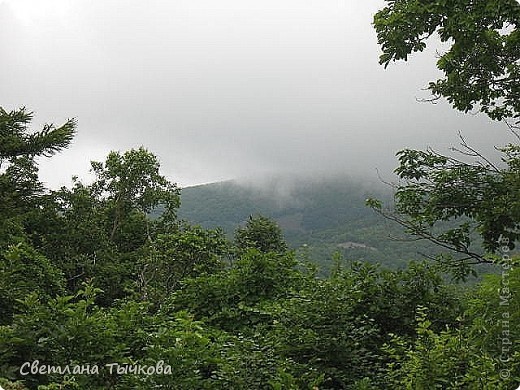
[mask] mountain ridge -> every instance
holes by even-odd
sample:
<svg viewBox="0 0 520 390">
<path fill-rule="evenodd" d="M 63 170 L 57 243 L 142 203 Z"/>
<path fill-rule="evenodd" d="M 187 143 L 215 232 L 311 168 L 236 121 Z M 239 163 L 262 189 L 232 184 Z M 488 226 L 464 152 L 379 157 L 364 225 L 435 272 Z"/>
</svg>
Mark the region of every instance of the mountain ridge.
<svg viewBox="0 0 520 390">
<path fill-rule="evenodd" d="M 351 261 L 360 260 L 380 263 L 387 268 L 402 268 L 412 259 L 420 260 L 424 258 L 423 254 L 432 255 L 436 249 L 433 245 L 423 242 L 411 241 L 407 242 L 400 226 L 384 219 L 364 204 L 367 197 L 375 197 L 390 203 L 392 198 L 391 188 L 382 184 L 365 183 L 357 179 L 343 178 L 308 180 L 278 177 L 255 184 L 229 180 L 183 188 L 178 217 L 207 228 L 221 228 L 231 238 L 236 228 L 245 222 L 250 215 L 260 214 L 273 219 L 279 224 L 290 247 L 298 251 L 304 248 L 310 258 L 319 265 L 323 272 L 328 273 L 339 253 L 345 260 Z M 399 236 L 398 240 L 390 238 Z"/>
</svg>

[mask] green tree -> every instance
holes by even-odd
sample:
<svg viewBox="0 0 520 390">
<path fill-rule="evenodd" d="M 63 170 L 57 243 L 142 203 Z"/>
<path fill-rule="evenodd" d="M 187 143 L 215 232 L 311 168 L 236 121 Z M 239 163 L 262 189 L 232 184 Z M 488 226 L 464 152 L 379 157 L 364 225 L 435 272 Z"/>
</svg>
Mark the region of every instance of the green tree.
<svg viewBox="0 0 520 390">
<path fill-rule="evenodd" d="M 113 273 L 118 275 L 126 269 L 122 269 L 116 273 L 114 269 L 107 269 L 112 262 L 116 266 L 118 261 L 108 261 L 117 258 L 118 251 L 116 245 L 108 239 L 106 215 L 103 202 L 92 195 L 90 188 L 75 179 L 73 187 L 69 189 L 64 187 L 57 191 L 53 191 L 47 198 L 46 206 L 32 217 L 33 242 L 37 243 L 40 250 L 62 270 L 67 280 L 67 285 L 70 292 L 75 292 L 79 290 L 83 282 L 89 278 L 103 275 L 107 283 L 111 283 L 115 287 L 120 288 L 120 281 L 116 282 L 109 274 Z M 105 293 L 109 293 L 110 289 L 108 287 Z"/>
<path fill-rule="evenodd" d="M 57 128 L 51 124 L 47 124 L 40 132 L 29 132 L 28 127 L 33 118 L 33 113 L 28 111 L 24 108 L 7 112 L 4 108 L 0 107 L 0 162 L 3 163 L 5 159 L 9 162 L 18 157 L 27 156 L 33 157 L 40 156 L 51 156 L 57 152 L 69 146 L 75 134 L 76 122 L 72 119 L 68 120 L 65 124 Z"/>
<path fill-rule="evenodd" d="M 202 323 L 193 321 L 187 313 L 167 311 L 159 313 L 153 312 L 149 303 L 130 301 L 108 308 L 102 308 L 95 303 L 99 289 L 87 284 L 73 296 L 62 296 L 49 300 L 38 297 L 36 293 L 28 295 L 21 303 L 25 309 L 15 317 L 13 324 L 0 328 L 0 376 L 21 380 L 31 388 L 48 384 L 48 389 L 57 388 L 99 389 L 114 388 L 119 389 L 155 387 L 157 382 L 163 385 L 173 382 L 182 388 L 208 388 L 205 382 L 212 382 L 211 374 L 218 369 L 218 365 L 221 361 L 221 347 L 227 336 L 219 331 L 208 330 Z M 88 364 L 92 367 L 97 364 L 99 371 L 97 375 L 83 375 L 53 373 L 21 375 L 20 368 L 24 362 L 34 362 L 37 359 L 42 365 L 47 364 L 61 367 Z M 135 364 L 153 366 L 161 360 L 172 367 L 172 373 L 168 375 L 139 375 L 134 372 L 126 375 L 111 373 L 105 364 L 117 363 L 122 367 Z"/>
<path fill-rule="evenodd" d="M 365 378 L 372 378 L 369 382 L 377 386 L 368 388 L 384 388 L 386 384 L 383 367 L 387 359 L 381 348 L 392 333 L 398 334 L 407 340 L 415 337 L 415 309 L 421 305 L 428 305 L 429 312 L 436 318 L 435 329 L 442 329 L 445 325 L 454 323 L 460 309 L 456 293 L 443 283 L 441 276 L 432 268 L 422 264 L 412 264 L 408 269 L 401 271 L 385 271 L 373 265 L 354 262 L 350 268 L 338 270 L 326 280 L 312 278 L 300 289 L 286 297 L 274 301 L 270 310 L 274 319 L 271 332 L 279 354 L 296 362 L 296 371 L 292 372 L 295 377 L 304 377 L 311 373 L 324 375 L 323 387 L 333 389 L 352 389 L 355 382 L 360 381 L 356 386 L 361 386 Z"/>
<path fill-rule="evenodd" d="M 64 292 L 64 283 L 63 276 L 59 269 L 46 258 L 25 242 L 21 242 L 16 245 L 12 245 L 5 251 L 0 253 L 0 274 L 3 276 L 0 279 L 0 325 L 10 323 L 14 314 L 18 311 L 20 304 L 18 303 L 31 293 L 36 293 L 40 296 L 49 298 L 54 297 Z"/>
<path fill-rule="evenodd" d="M 295 269 L 296 263 L 293 253 L 279 254 L 273 252 L 265 253 L 260 252 L 256 249 L 251 249 L 246 252 L 229 268 L 214 274 L 202 276 L 185 280 L 182 289 L 176 292 L 173 297 L 174 302 L 193 313 L 197 319 L 202 319 L 212 325 L 231 332 L 239 332 L 247 333 L 251 332 L 256 324 L 264 322 L 269 317 L 268 313 L 259 308 L 264 302 L 275 300 L 290 293 L 298 284 L 300 280 L 300 273 Z"/>
<path fill-rule="evenodd" d="M 515 248 L 515 243 L 520 237 L 520 145 L 511 145 L 502 149 L 502 164 L 495 164 L 463 143 L 467 154 L 472 153 L 477 159 L 471 162 L 443 155 L 431 150 L 424 151 L 406 150 L 398 152 L 400 166 L 395 170 L 401 180 L 395 188 L 395 212 L 384 210 L 379 202 L 371 200 L 367 203 L 383 215 L 399 223 L 406 228 L 408 233 L 426 239 L 461 255 L 454 259 L 446 258 L 448 262 L 462 262 L 458 265 L 496 262 L 496 257 L 490 255 L 501 246 L 500 240 L 506 240 L 510 249 Z"/>
<path fill-rule="evenodd" d="M 518 335 L 520 331 L 520 301 L 518 297 L 520 290 L 520 270 L 511 266 L 512 260 L 503 265 L 501 275 L 492 274 L 486 275 L 483 281 L 471 288 L 467 288 L 463 297 L 465 310 L 461 312 L 457 321 L 440 328 L 435 326 L 438 316 L 423 306 L 416 306 L 416 338 L 407 338 L 398 332 L 392 332 L 391 339 L 383 348 L 390 358 L 386 367 L 387 373 L 386 377 L 393 388 L 416 389 L 428 389 L 435 386 L 445 389 L 515 389 L 520 381 L 520 359 Z"/>
<path fill-rule="evenodd" d="M 502 265 L 505 261 L 492 253 L 512 250 L 520 237 L 520 147 L 517 142 L 500 148 L 501 161 L 494 162 L 472 147 L 461 137 L 462 148 L 457 156 L 446 156 L 431 150 L 421 151 L 408 149 L 398 152 L 400 166 L 395 170 L 401 180 L 395 187 L 395 212 L 383 209 L 381 202 L 371 199 L 366 202 L 378 212 L 404 226 L 409 233 L 461 254 L 457 257 L 441 257 L 446 264 L 458 266 L 455 276 L 463 277 L 472 269 L 468 267 L 471 263 L 488 262 Z M 408 60 L 408 55 L 425 49 L 429 38 L 436 33 L 448 49 L 439 55 L 437 66 L 445 77 L 428 85 L 435 98 L 445 97 L 456 110 L 467 112 L 477 109 L 495 120 L 503 120 L 516 138 L 520 114 L 520 5 L 516 0 L 456 1 L 387 0 L 387 5 L 374 16 L 374 24 L 382 50 L 380 61 L 386 67 L 391 61 Z M 409 340 L 397 335 L 387 346 L 391 358 L 387 377 L 393 388 L 422 389 L 434 387 L 450 389 L 469 388 L 512 388 L 518 378 L 518 353 L 511 353 L 509 366 L 512 376 L 506 379 L 499 374 L 501 351 L 497 351 L 497 339 L 509 337 L 513 329 L 502 327 L 517 315 L 510 287 L 517 284 L 515 273 L 502 274 L 502 286 L 495 284 L 477 299 L 472 296 L 466 316 L 461 316 L 460 325 L 448 324 L 444 330 L 432 330 L 434 315 L 427 315 L 425 309 L 417 308 L 417 338 Z M 500 310 L 506 305 L 508 310 L 506 322 Z M 519 259 L 506 261 L 509 267 Z M 501 325 L 502 336 L 497 329 L 497 324 Z"/>
<path fill-rule="evenodd" d="M 139 261 L 139 270 L 137 283 L 140 294 L 143 299 L 149 299 L 155 302 L 159 302 L 181 287 L 183 279 L 213 274 L 222 270 L 224 266 L 224 257 L 228 254 L 229 245 L 221 230 L 206 230 L 198 226 L 191 226 L 183 223 L 177 231 L 157 235 L 157 237 L 143 248 Z"/>
<path fill-rule="evenodd" d="M 516 143 L 500 148 L 502 161 L 494 162 L 472 147 L 462 137 L 458 156 L 447 156 L 431 150 L 422 151 L 405 149 L 397 153 L 400 165 L 395 171 L 401 180 L 395 187 L 395 212 L 384 210 L 380 202 L 369 199 L 368 205 L 385 216 L 403 225 L 409 233 L 423 239 L 427 239 L 458 254 L 440 257 L 446 265 L 455 265 L 455 277 L 464 277 L 475 263 L 494 263 L 497 259 L 491 255 L 498 249 L 500 237 L 508 238 L 511 250 L 520 236 L 520 146 Z M 476 106 L 492 119 L 505 121 L 514 135 L 520 140 L 513 123 L 507 122 L 520 117 L 520 33 L 518 29 L 520 22 L 520 4 L 514 0 L 475 1 L 459 0 L 448 2 L 441 0 L 432 1 L 412 0 L 397 1 L 387 0 L 388 5 L 375 15 L 374 24 L 383 53 L 379 61 L 386 66 L 392 61 L 407 60 L 411 53 L 424 50 L 429 37 L 436 33 L 449 46 L 449 50 L 440 56 L 436 66 L 446 74 L 444 78 L 430 84 L 430 89 L 437 97 L 444 96 L 456 109 L 468 112 Z"/>
<path fill-rule="evenodd" d="M 92 170 L 96 177 L 94 182 L 88 186 L 89 196 L 93 199 L 94 213 L 99 216 L 97 224 L 105 229 L 104 244 L 106 249 L 99 260 L 99 267 L 98 279 L 104 283 L 104 289 L 113 289 L 112 297 L 119 297 L 136 288 L 137 280 L 144 248 L 154 242 L 159 234 L 164 234 L 178 230 L 176 211 L 180 204 L 180 189 L 160 173 L 160 164 L 158 158 L 152 153 L 142 147 L 138 149 L 132 149 L 123 153 L 110 152 L 104 163 L 92 161 Z M 160 207 L 163 213 L 157 218 L 152 218 L 150 213 Z"/>
<path fill-rule="evenodd" d="M 287 249 L 287 245 L 283 237 L 282 229 L 276 224 L 277 223 L 268 218 L 260 215 L 258 216 L 250 216 L 244 227 L 239 227 L 235 233 L 235 244 L 240 253 L 252 248 L 254 248 L 265 253 L 269 252 L 284 253 Z"/>
<path fill-rule="evenodd" d="M 417 312 L 417 337 L 413 340 L 406 340 L 400 336 L 393 334 L 390 342 L 383 348 L 392 359 L 387 366 L 386 383 L 393 388 L 416 390 L 425 390 L 433 388 L 439 388 L 451 390 L 464 389 L 498 389 L 502 390 L 511 389 L 514 381 L 505 381 L 501 379 L 496 368 L 498 360 L 493 358 L 488 352 L 479 348 L 474 338 L 469 337 L 466 331 L 462 328 L 447 328 L 439 332 L 434 332 L 431 328 L 432 322 L 426 314 L 424 308 L 418 307 Z"/>
<path fill-rule="evenodd" d="M 42 184 L 38 181 L 38 169 L 35 157 L 42 156 L 49 157 L 68 146 L 74 137 L 76 125 L 74 120 L 69 120 L 63 125 L 57 128 L 51 124 L 45 125 L 42 131 L 36 132 L 30 131 L 29 126 L 33 118 L 33 113 L 28 111 L 24 108 L 8 112 L 0 106 L 0 246 L 6 247 L 13 240 L 19 240 L 25 233 L 23 228 L 26 214 L 39 206 L 39 202 L 44 191 Z"/>
<path fill-rule="evenodd" d="M 175 233 L 179 228 L 175 213 L 180 201 L 179 189 L 159 172 L 160 166 L 157 157 L 143 148 L 122 153 L 111 152 L 104 163 L 92 162 L 92 169 L 96 177 L 92 184 L 86 185 L 75 179 L 72 189 L 64 188 L 50 193 L 44 206 L 33 218 L 33 241 L 37 242 L 45 255 L 61 268 L 65 274 L 69 290 L 74 294 L 84 282 L 96 277 L 97 286 L 102 288 L 103 292 L 98 299 L 104 299 L 106 304 L 131 293 L 137 288 L 137 280 L 145 251 L 157 238 L 161 234 Z M 156 218 L 149 213 L 160 207 L 165 211 Z"/>
<path fill-rule="evenodd" d="M 40 156 L 49 157 L 69 145 L 75 133 L 75 120 L 70 120 L 60 127 L 55 127 L 51 124 L 47 125 L 40 131 L 34 132 L 28 129 L 34 115 L 23 108 L 8 112 L 0 106 L 0 271 L 2 275 L 0 283 L 0 298 L 1 324 L 10 322 L 19 305 L 18 301 L 34 291 L 44 296 L 50 297 L 62 292 L 63 284 L 62 275 L 55 265 L 38 250 L 38 246 L 32 242 L 31 225 L 35 216 L 45 202 L 45 189 L 38 179 L 38 167 L 35 158 Z"/>
<path fill-rule="evenodd" d="M 466 112 L 472 110 L 476 107 L 493 119 L 519 118 L 520 114 L 520 27 L 520 4 L 515 0 L 495 0 L 481 1 L 459 0 L 452 1 L 440 0 L 427 1 L 421 0 L 386 0 L 388 5 L 377 13 L 374 18 L 374 24 L 383 53 L 380 58 L 380 63 L 386 66 L 392 61 L 407 60 L 409 55 L 425 49 L 429 38 L 436 33 L 442 42 L 446 43 L 448 49 L 438 57 L 437 66 L 444 74 L 443 78 L 429 84 L 429 88 L 435 96 L 447 98 L 454 108 Z"/>
<path fill-rule="evenodd" d="M 160 220 L 164 222 L 175 222 L 176 210 L 180 204 L 180 189 L 159 173 L 160 165 L 158 158 L 141 146 L 138 150 L 133 149 L 122 154 L 118 152 L 111 152 L 104 163 L 98 162 L 92 162 L 92 170 L 96 176 L 96 180 L 91 186 L 91 190 L 94 196 L 104 201 L 109 209 L 110 219 L 110 238 L 113 242 L 124 230 L 124 221 L 133 213 L 137 212 L 146 215 L 159 206 L 164 208 Z"/>
</svg>

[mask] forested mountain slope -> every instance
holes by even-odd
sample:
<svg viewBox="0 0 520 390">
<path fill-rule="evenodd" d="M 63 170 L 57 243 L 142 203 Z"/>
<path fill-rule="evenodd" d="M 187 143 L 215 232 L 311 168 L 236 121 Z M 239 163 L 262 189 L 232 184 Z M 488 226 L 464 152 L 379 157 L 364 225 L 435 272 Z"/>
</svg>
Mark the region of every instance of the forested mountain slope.
<svg viewBox="0 0 520 390">
<path fill-rule="evenodd" d="M 436 248 L 426 242 L 408 241 L 400 226 L 384 219 L 365 206 L 365 200 L 369 197 L 391 199 L 391 188 L 381 183 L 366 184 L 359 180 L 344 177 L 318 180 L 307 180 L 284 177 L 268 179 L 257 185 L 243 184 L 237 181 L 228 181 L 184 188 L 182 192 L 182 203 L 179 212 L 179 217 L 207 228 L 221 227 L 229 236 L 252 215 L 261 214 L 275 219 L 282 228 L 286 238 L 291 247 L 300 251 L 307 251 L 311 258 L 319 264 L 322 271 L 327 271 L 332 263 L 332 254 L 340 252 L 345 260 L 366 260 L 372 262 L 377 262 L 389 267 L 400 267 L 412 259 L 422 259 L 423 255 L 435 253 Z"/>
</svg>

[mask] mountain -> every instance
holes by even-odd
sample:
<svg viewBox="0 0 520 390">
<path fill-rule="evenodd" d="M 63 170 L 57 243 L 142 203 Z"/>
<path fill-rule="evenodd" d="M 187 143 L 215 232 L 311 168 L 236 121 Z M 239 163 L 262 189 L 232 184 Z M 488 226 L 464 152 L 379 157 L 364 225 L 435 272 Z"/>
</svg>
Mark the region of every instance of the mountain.
<svg viewBox="0 0 520 390">
<path fill-rule="evenodd" d="M 182 203 L 179 213 L 180 218 L 207 228 L 221 227 L 230 238 L 236 228 L 247 220 L 250 215 L 259 214 L 273 218 L 282 227 L 286 239 L 290 246 L 319 265 L 323 273 L 328 272 L 334 263 L 333 259 L 339 252 L 345 261 L 361 260 L 380 263 L 388 268 L 402 268 L 410 259 L 424 259 L 424 254 L 433 255 L 438 249 L 429 243 L 408 240 L 401 227 L 383 218 L 364 205 L 367 197 L 375 197 L 390 203 L 392 196 L 390 189 L 384 184 L 368 184 L 359 180 L 343 178 L 316 180 L 304 180 L 282 177 L 276 177 L 253 184 L 229 181 L 184 188 L 181 195 Z"/>
</svg>

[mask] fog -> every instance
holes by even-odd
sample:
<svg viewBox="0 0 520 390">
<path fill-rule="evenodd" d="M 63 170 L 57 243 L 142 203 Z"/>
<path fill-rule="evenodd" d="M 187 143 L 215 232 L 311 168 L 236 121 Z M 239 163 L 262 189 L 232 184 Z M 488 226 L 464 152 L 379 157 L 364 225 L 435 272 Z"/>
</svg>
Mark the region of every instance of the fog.
<svg viewBox="0 0 520 390">
<path fill-rule="evenodd" d="M 506 143 L 509 139 L 505 126 L 490 122 L 484 115 L 466 115 L 456 112 L 444 101 L 438 104 L 418 103 L 418 99 L 430 97 L 423 87 L 440 75 L 435 67 L 435 50 L 443 50 L 437 43 L 427 51 L 386 69 L 378 65 L 379 48 L 371 23 L 373 15 L 385 2 L 265 0 L 261 2 L 245 0 L 114 1 L 0 0 L 0 50 L 2 54 L 0 105 L 9 110 L 24 106 L 35 112 L 34 130 L 51 121 L 58 125 L 73 116 L 78 120 L 78 135 L 69 149 L 49 160 L 41 161 L 41 177 L 50 186 L 68 185 L 73 174 L 88 180 L 89 160 L 102 160 L 110 150 L 124 150 L 143 145 L 160 157 L 164 174 L 182 186 L 238 178 L 256 179 L 278 174 L 317 177 L 340 175 L 361 176 L 371 181 L 379 175 L 388 176 L 396 165 L 395 152 L 400 149 L 434 147 L 443 153 L 458 142 L 458 131 L 462 132 L 470 143 L 489 152 L 493 145 Z"/>
</svg>

